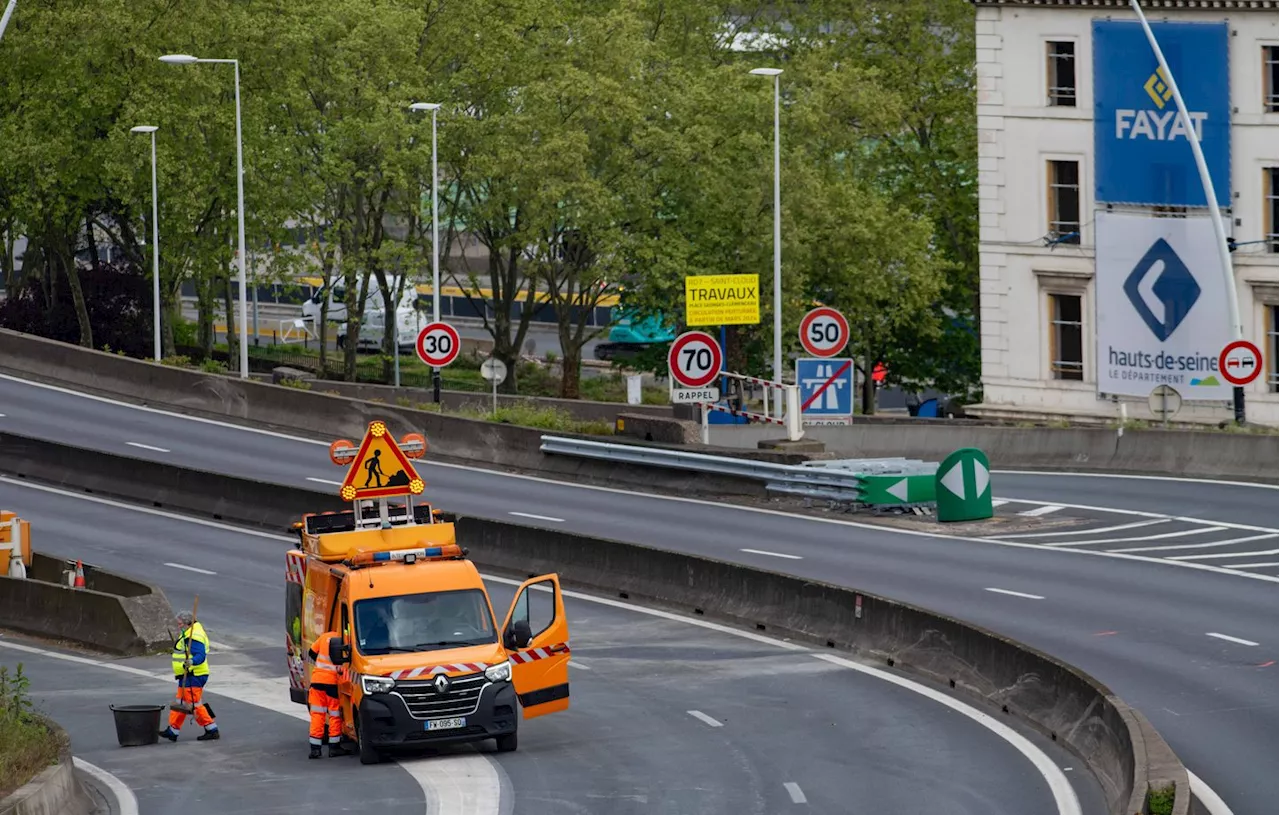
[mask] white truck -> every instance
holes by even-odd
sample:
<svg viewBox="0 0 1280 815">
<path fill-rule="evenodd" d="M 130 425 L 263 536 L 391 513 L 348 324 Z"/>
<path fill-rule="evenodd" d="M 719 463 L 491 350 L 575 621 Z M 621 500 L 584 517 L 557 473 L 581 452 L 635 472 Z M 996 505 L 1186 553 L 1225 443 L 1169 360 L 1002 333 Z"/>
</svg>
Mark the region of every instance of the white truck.
<svg viewBox="0 0 1280 815">
<path fill-rule="evenodd" d="M 327 320 L 338 325 L 336 338 L 339 349 L 344 347 L 347 340 L 347 314 L 344 284 L 336 280 L 332 285 L 320 289 L 310 298 L 303 303 L 303 318 L 311 323 L 314 329 L 320 321 L 324 299 L 328 298 Z M 405 281 L 396 310 L 396 341 L 401 353 L 412 352 L 419 332 L 428 319 L 416 308 L 418 293 L 412 281 Z M 383 298 L 374 279 L 370 279 L 357 349 L 364 351 L 377 351 L 381 349 L 384 336 L 386 314 Z M 388 277 L 388 286 L 394 291 L 400 283 L 397 277 Z"/>
</svg>

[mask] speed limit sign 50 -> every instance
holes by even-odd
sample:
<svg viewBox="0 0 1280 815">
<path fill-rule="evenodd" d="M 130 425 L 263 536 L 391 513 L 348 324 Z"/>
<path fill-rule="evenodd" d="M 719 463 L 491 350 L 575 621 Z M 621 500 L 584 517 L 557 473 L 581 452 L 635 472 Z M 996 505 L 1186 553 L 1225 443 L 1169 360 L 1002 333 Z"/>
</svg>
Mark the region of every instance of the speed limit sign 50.
<svg viewBox="0 0 1280 815">
<path fill-rule="evenodd" d="M 456 330 L 451 326 L 442 322 L 434 322 L 426 325 L 419 333 L 416 344 L 417 355 L 427 365 L 433 367 L 445 367 L 455 360 L 460 350 L 460 339 Z"/>
<path fill-rule="evenodd" d="M 668 367 L 673 380 L 683 386 L 689 388 L 701 388 L 711 383 L 719 375 L 722 365 L 722 353 L 716 341 L 710 334 L 697 331 L 692 331 L 679 335 L 672 344 L 668 356 Z"/>
<path fill-rule="evenodd" d="M 838 310 L 828 307 L 819 307 L 808 312 L 800 322 L 799 331 L 801 343 L 807 353 L 814 357 L 832 357 L 841 353 L 849 341 L 849 327 L 846 319 Z"/>
</svg>

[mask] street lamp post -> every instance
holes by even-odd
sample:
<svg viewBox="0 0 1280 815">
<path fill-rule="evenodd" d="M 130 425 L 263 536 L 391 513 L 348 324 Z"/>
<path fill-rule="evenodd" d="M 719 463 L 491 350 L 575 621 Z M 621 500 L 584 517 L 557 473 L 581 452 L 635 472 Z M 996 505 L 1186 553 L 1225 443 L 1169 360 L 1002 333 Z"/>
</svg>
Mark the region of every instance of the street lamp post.
<svg viewBox="0 0 1280 815">
<path fill-rule="evenodd" d="M 415 103 L 409 106 L 415 112 L 430 111 L 432 116 L 432 264 L 433 286 L 432 302 L 433 310 L 433 322 L 440 322 L 439 241 L 438 238 L 438 200 L 437 135 L 437 111 L 441 107 L 441 103 Z M 438 404 L 441 400 L 441 370 L 437 367 L 432 370 L 433 401 Z"/>
<path fill-rule="evenodd" d="M 1211 176 L 1200 143 L 1200 136 L 1194 127 L 1173 73 L 1137 0 L 1130 0 L 1132 7 L 1138 18 L 1158 63 L 1163 72 L 1176 105 L 1178 115 L 1190 145 L 1204 191 L 1215 236 L 1223 281 L 1226 288 L 1229 316 L 1233 340 L 1243 339 L 1243 326 L 1241 321 L 1229 245 Z M 1245 395 L 1243 386 L 1234 386 L 1233 391 L 1233 403 L 1236 424 L 1245 424 Z"/>
<path fill-rule="evenodd" d="M 2 38 L 11 16 L 16 6 L 16 0 L 9 0 L 2 17 L 0 15 L 0 38 Z"/>
<path fill-rule="evenodd" d="M 774 81 L 774 173 L 773 206 L 774 222 L 773 226 L 774 262 L 774 314 L 773 367 L 774 381 L 780 384 L 783 380 L 782 353 L 782 315 L 783 311 L 781 277 L 781 221 L 780 198 L 780 77 L 783 69 L 771 68 L 757 68 L 750 71 L 752 75 L 772 77 Z M 778 411 L 781 416 L 782 407 L 780 403 Z"/>
<path fill-rule="evenodd" d="M 159 261 L 158 228 L 158 192 L 156 146 L 156 126 L 144 125 L 131 128 L 131 132 L 149 134 L 151 143 L 152 206 L 153 288 L 153 339 L 154 358 L 158 363 L 162 357 L 161 332 L 160 268 Z"/>
<path fill-rule="evenodd" d="M 238 266 L 239 276 L 239 349 L 241 378 L 249 378 L 249 368 L 247 333 L 248 328 L 245 232 L 245 210 L 244 205 L 241 107 L 239 61 L 235 59 L 210 59 L 181 54 L 172 54 L 159 57 L 160 61 L 170 64 L 185 65 L 199 63 L 232 64 L 234 69 L 236 121 L 237 165 Z"/>
</svg>

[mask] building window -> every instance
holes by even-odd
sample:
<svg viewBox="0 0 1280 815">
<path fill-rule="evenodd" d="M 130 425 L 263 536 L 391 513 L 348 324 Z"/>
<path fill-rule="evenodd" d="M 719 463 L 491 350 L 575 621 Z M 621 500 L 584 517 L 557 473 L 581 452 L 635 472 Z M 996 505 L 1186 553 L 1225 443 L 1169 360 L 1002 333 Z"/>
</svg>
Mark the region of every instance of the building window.
<svg viewBox="0 0 1280 815">
<path fill-rule="evenodd" d="M 1049 198 L 1048 202 L 1049 222 L 1049 229 L 1061 243 L 1080 244 L 1080 185 L 1079 162 L 1052 160 L 1047 163 Z"/>
<path fill-rule="evenodd" d="M 1268 391 L 1272 393 L 1280 392 L 1280 306 L 1270 304 L 1265 306 L 1267 317 L 1266 332 L 1267 336 L 1265 352 Z"/>
<path fill-rule="evenodd" d="M 1280 168 L 1274 167 L 1267 167 L 1263 169 L 1264 203 L 1264 216 L 1265 236 L 1267 251 L 1271 253 L 1280 252 Z"/>
<path fill-rule="evenodd" d="M 1053 380 L 1082 381 L 1084 377 L 1083 364 L 1083 296 L 1076 294 L 1049 294 L 1050 331 L 1050 367 Z"/>
<path fill-rule="evenodd" d="M 1076 97 L 1075 42 L 1046 42 L 1047 52 L 1047 94 L 1049 106 L 1076 107 Z"/>
<path fill-rule="evenodd" d="M 1269 112 L 1280 112 L 1280 46 L 1274 45 L 1267 45 L 1262 47 L 1263 55 L 1263 67 L 1264 111 Z"/>
</svg>

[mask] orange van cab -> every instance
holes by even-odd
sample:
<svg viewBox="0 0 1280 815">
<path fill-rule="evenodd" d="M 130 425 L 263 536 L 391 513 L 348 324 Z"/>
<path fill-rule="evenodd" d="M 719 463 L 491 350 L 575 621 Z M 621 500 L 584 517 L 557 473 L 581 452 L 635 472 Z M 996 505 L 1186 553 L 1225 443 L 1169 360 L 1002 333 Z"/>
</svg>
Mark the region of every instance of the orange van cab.
<svg viewBox="0 0 1280 815">
<path fill-rule="evenodd" d="M 490 598 L 478 570 L 456 543 L 454 523 L 441 522 L 429 506 L 421 505 L 357 524 L 354 511 L 305 516 L 299 530 L 302 548 L 288 552 L 286 606 L 292 700 L 305 704 L 311 667 L 305 653 L 318 636 L 329 630 L 341 634 L 331 640 L 330 656 L 342 670 L 338 688 L 345 738 L 356 742 L 362 763 L 378 763 L 388 752 L 446 743 L 495 739 L 499 752 L 517 749 L 518 721 L 564 710 L 569 706 L 569 634 L 558 577 L 554 573 L 532 578 L 521 585 L 501 627 L 497 626 Z"/>
</svg>

